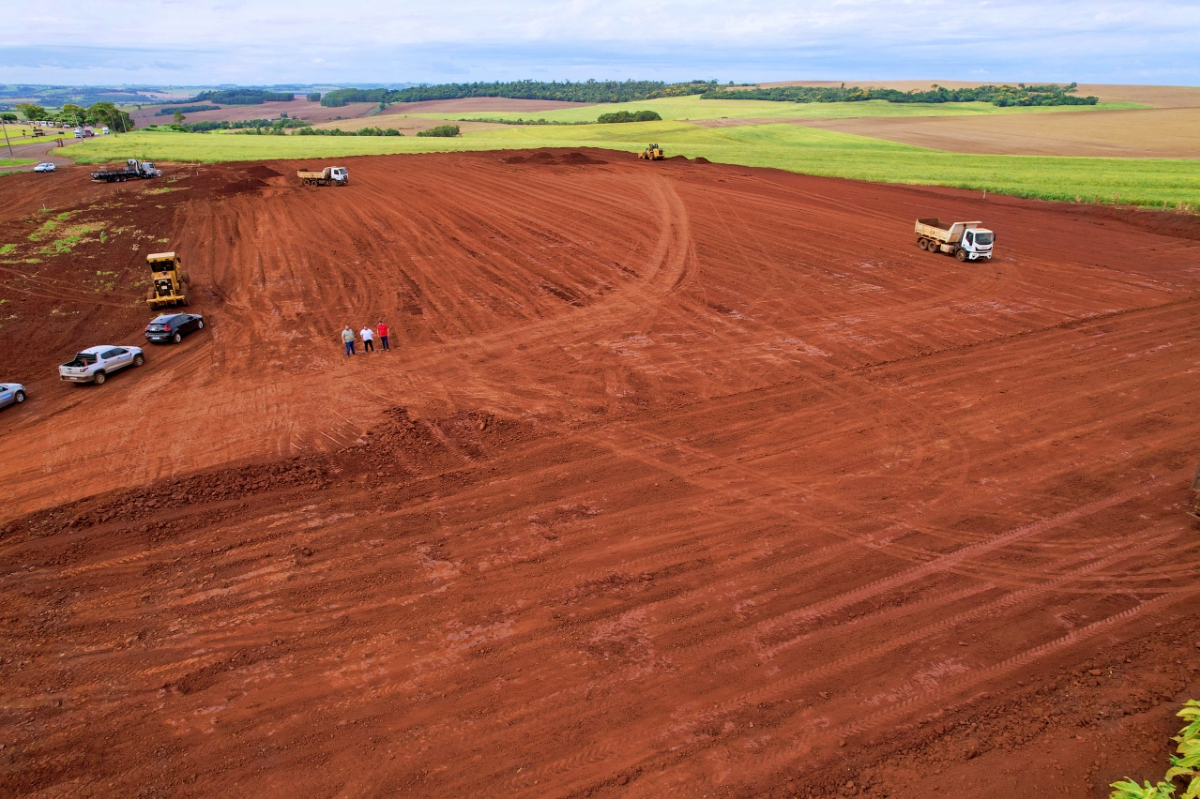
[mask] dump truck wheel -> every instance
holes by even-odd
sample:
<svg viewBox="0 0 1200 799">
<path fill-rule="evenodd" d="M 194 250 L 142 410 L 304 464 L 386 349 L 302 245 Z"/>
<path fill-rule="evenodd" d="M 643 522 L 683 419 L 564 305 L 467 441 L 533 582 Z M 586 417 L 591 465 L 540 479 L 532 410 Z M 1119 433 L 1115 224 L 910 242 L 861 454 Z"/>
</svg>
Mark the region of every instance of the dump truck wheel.
<svg viewBox="0 0 1200 799">
<path fill-rule="evenodd" d="M 918 240 L 918 247 L 922 250 L 928 250 L 928 242 L 922 238 Z"/>
<path fill-rule="evenodd" d="M 143 365 L 145 361 L 143 354 L 139 354 L 134 357 L 132 364 L 136 367 L 139 367 Z"/>
<path fill-rule="evenodd" d="M 106 374 L 103 372 L 97 372 L 94 377 L 93 382 L 98 385 L 102 385 L 106 380 Z"/>
<path fill-rule="evenodd" d="M 960 249 L 954 254 L 958 261 L 962 262 L 966 262 L 968 259 L 968 255 L 966 251 L 962 249 Z"/>
</svg>

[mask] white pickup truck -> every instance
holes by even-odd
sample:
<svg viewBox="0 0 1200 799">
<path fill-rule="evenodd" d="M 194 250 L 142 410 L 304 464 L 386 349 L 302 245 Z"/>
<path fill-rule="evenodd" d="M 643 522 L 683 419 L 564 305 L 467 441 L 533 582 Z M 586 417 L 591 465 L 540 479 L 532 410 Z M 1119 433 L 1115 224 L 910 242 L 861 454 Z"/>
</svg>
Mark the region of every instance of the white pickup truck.
<svg viewBox="0 0 1200 799">
<path fill-rule="evenodd" d="M 60 380 L 80 383 L 89 382 L 102 385 L 106 380 L 108 375 L 127 366 L 141 366 L 145 360 L 142 350 L 137 347 L 123 347 L 111 345 L 102 345 L 86 349 L 78 353 L 73 360 L 59 367 Z"/>
</svg>

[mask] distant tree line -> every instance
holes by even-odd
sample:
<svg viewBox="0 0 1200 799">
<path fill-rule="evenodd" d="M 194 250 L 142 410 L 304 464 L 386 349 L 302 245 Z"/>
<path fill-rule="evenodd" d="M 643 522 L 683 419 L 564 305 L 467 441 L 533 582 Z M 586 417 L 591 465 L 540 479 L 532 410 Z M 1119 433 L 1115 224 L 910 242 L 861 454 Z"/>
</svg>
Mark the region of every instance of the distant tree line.
<svg viewBox="0 0 1200 799">
<path fill-rule="evenodd" d="M 554 100 L 593 103 L 615 103 L 675 96 L 699 95 L 716 90 L 718 84 L 714 81 L 694 81 L 670 84 L 659 81 L 626 81 L 546 82 L 525 80 L 508 82 L 457 83 L 415 86 L 397 90 L 376 89 L 364 90 L 349 88 L 328 92 L 321 98 L 321 104 L 328 107 L 339 107 L 351 102 L 371 102 L 384 104 L 478 97 L 496 97 L 538 100 Z"/>
<path fill-rule="evenodd" d="M 355 131 L 344 131 L 336 128 L 328 129 L 306 128 L 298 131 L 297 135 L 308 136 L 316 135 L 317 136 L 403 136 L 403 133 L 394 128 L 382 129 L 378 127 L 365 127 Z"/>
<path fill-rule="evenodd" d="M 604 114 L 599 115 L 597 122 L 602 124 L 609 123 L 624 123 L 633 122 L 656 121 L 661 120 L 661 116 L 658 113 L 651 110 L 641 110 L 636 112 L 622 111 Z"/>
<path fill-rule="evenodd" d="M 156 112 L 156 116 L 172 115 L 176 113 L 197 113 L 207 111 L 220 110 L 222 107 L 215 105 L 190 105 L 186 106 L 169 106 L 161 108 Z"/>
<path fill-rule="evenodd" d="M 113 133 L 126 132 L 134 129 L 134 122 L 128 113 L 119 109 L 112 102 L 102 101 L 94 103 L 86 108 L 72 103 L 65 103 L 57 114 L 50 113 L 40 105 L 26 103 L 18 104 L 17 108 L 27 120 L 51 121 L 60 124 L 74 126 L 90 125 L 107 126 Z"/>
<path fill-rule="evenodd" d="M 448 138 L 460 136 L 460 128 L 456 125 L 441 125 L 433 128 L 417 132 L 417 137 L 444 137 Z"/>
<path fill-rule="evenodd" d="M 264 119 L 254 119 L 232 122 L 224 120 L 218 121 L 209 120 L 191 123 L 180 123 L 165 125 L 164 128 L 183 132 L 198 133 L 204 133 L 216 130 L 279 130 L 309 127 L 311 123 L 303 120 L 291 119 L 268 120 Z M 149 125 L 152 130 L 159 127 L 155 125 Z"/>
<path fill-rule="evenodd" d="M 265 102 L 283 102 L 295 100 L 295 94 L 290 92 L 272 92 L 264 90 L 239 88 L 237 89 L 204 91 L 187 100 L 181 101 L 174 104 L 207 102 L 231 105 L 246 105 L 261 104 Z"/>
<path fill-rule="evenodd" d="M 320 99 L 320 105 L 327 107 L 342 107 L 349 103 L 364 102 L 382 102 L 388 93 L 386 89 L 361 90 L 354 88 L 346 88 L 327 92 Z"/>
<path fill-rule="evenodd" d="M 310 102 L 316 102 L 321 100 L 322 96 L 320 92 L 314 92 L 306 94 L 305 99 Z"/>
<path fill-rule="evenodd" d="M 895 89 L 865 89 L 858 87 L 820 87 L 794 86 L 729 90 L 712 90 L 701 95 L 701 99 L 765 100 L 804 103 L 824 103 L 884 100 L 893 103 L 987 102 L 1000 107 L 1026 106 L 1094 105 L 1099 101 L 1096 96 L 1081 97 L 1076 95 L 1077 85 L 1038 84 L 1028 85 L 1022 83 L 1015 85 L 986 85 L 969 88 L 952 89 L 934 84 L 932 90 L 903 92 Z"/>
</svg>

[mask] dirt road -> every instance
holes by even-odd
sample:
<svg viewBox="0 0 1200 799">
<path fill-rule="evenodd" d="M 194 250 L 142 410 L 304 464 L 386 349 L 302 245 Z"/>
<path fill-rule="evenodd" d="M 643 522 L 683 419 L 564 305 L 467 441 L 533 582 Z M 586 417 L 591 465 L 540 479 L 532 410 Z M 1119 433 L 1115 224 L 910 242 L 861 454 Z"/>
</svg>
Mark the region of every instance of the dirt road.
<svg viewBox="0 0 1200 799">
<path fill-rule="evenodd" d="M 456 154 L 348 159 L 350 186 L 301 189 L 291 163 L 176 167 L 149 184 L 90 185 L 81 167 L 62 169 L 57 190 L 27 174 L 0 181 L 0 239 L 17 245 L 0 266 L 5 379 L 26 382 L 31 401 L 0 413 L 0 745 L 0 783 L 15 796 L 823 796 L 1102 797 L 1112 779 L 1161 775 L 1178 702 L 1198 694 L 1200 536 L 1183 512 L 1200 442 L 1200 222 L 1195 217 L 1051 204 L 916 187 L 873 185 L 674 159 L 652 165 L 617 152 Z M 149 348 L 147 364 L 93 388 L 59 384 L 54 367 L 82 344 L 139 342 L 145 252 L 183 252 L 208 329 L 177 346 Z M 922 215 L 985 220 L 998 234 L 996 261 L 972 265 L 917 250 L 911 222 Z M 344 359 L 337 332 L 386 318 L 395 351 Z M 55 255 L 46 221 L 70 210 L 60 225 L 84 231 L 69 254 Z"/>
</svg>

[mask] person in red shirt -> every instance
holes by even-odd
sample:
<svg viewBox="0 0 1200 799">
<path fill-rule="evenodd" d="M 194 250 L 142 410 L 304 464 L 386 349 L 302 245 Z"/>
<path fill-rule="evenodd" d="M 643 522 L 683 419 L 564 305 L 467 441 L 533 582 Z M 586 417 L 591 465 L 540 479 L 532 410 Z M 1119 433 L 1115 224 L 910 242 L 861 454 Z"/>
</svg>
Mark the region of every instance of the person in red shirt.
<svg viewBox="0 0 1200 799">
<path fill-rule="evenodd" d="M 379 337 L 383 351 L 390 351 L 389 340 L 389 327 L 383 320 L 379 320 L 377 327 L 377 333 Z"/>
</svg>

